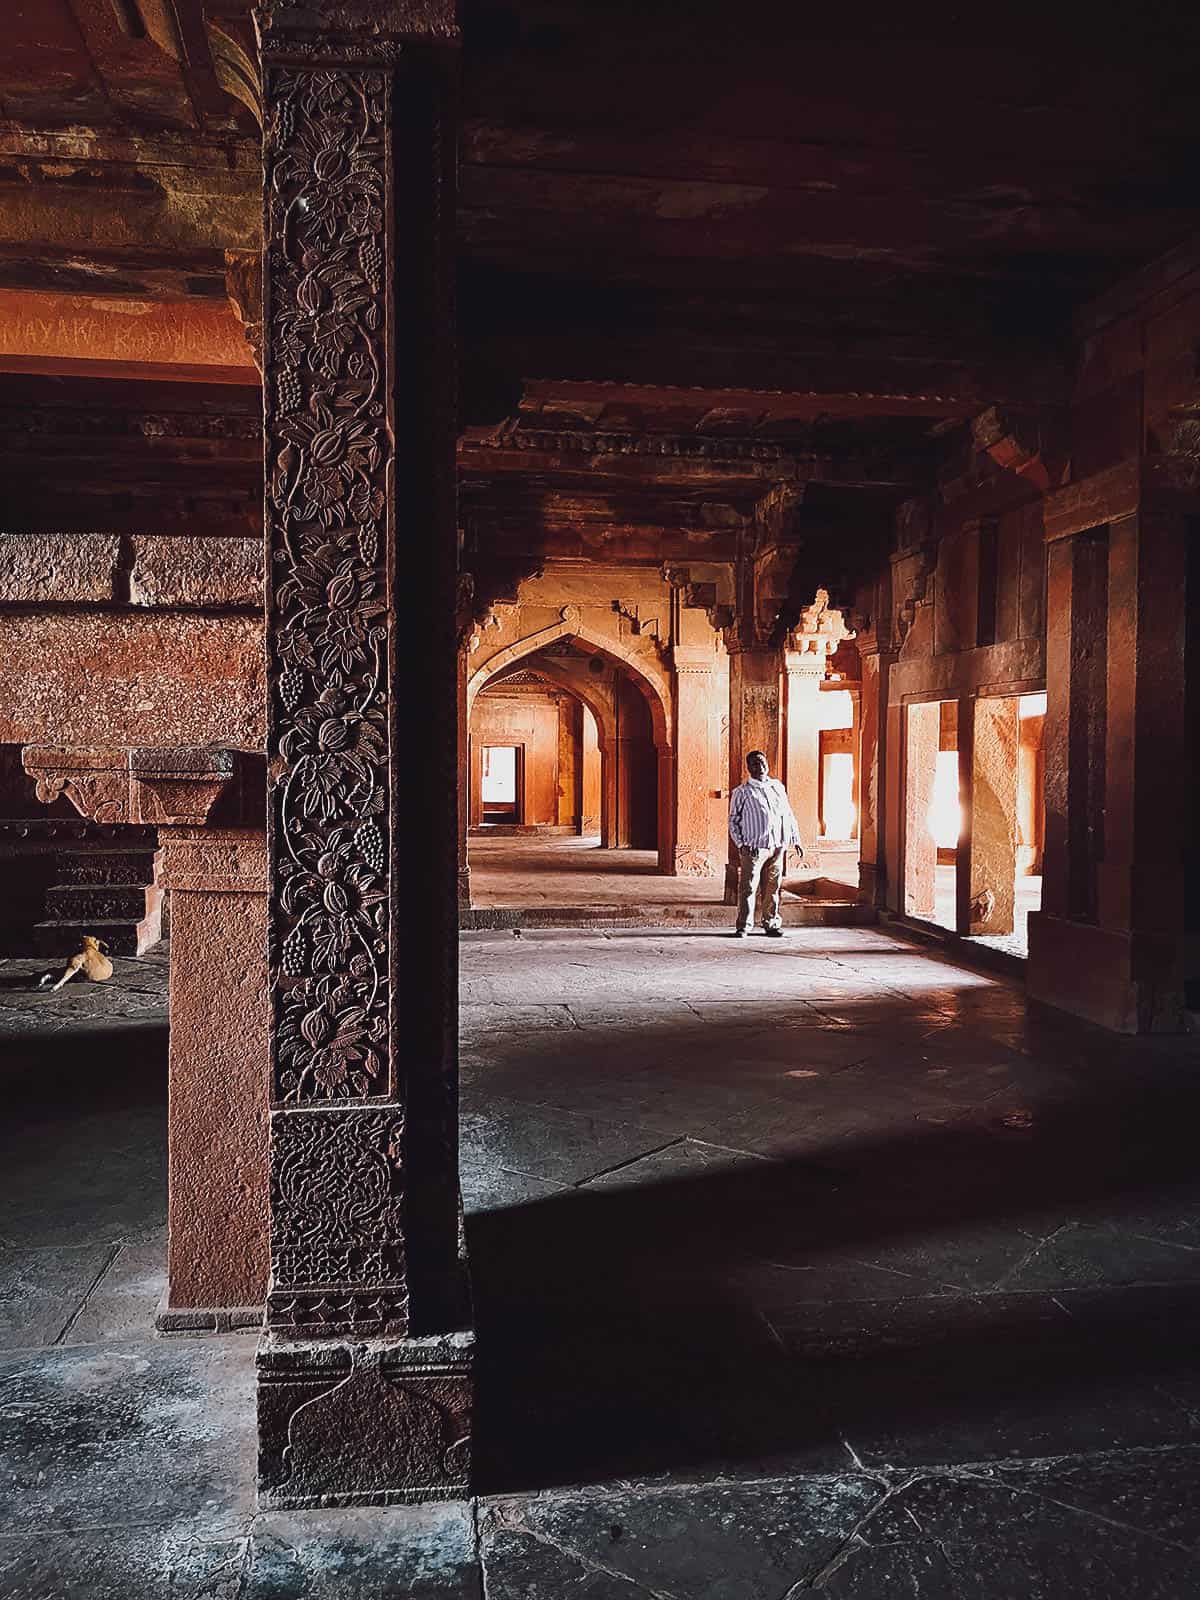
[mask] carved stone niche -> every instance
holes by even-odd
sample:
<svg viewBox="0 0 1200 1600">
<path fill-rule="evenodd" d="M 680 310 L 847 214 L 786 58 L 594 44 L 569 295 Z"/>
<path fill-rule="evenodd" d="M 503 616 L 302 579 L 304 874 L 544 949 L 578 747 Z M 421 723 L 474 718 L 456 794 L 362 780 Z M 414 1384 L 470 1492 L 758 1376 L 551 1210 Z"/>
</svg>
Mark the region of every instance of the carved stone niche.
<svg viewBox="0 0 1200 1600">
<path fill-rule="evenodd" d="M 34 779 L 37 798 L 48 805 L 64 793 L 83 817 L 98 823 L 167 826 L 201 826 L 207 823 L 218 801 L 232 785 L 237 774 L 237 753 L 229 750 L 186 748 L 106 749 L 29 746 L 22 751 L 23 769 Z"/>
</svg>

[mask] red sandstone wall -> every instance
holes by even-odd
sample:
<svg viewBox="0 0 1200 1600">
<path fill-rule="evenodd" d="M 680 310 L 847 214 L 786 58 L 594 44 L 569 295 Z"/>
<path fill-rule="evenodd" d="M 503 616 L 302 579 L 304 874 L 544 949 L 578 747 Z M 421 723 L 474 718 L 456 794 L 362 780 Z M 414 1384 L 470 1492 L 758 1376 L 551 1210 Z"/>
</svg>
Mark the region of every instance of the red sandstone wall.
<svg viewBox="0 0 1200 1600">
<path fill-rule="evenodd" d="M 265 741 L 265 680 L 262 635 L 262 547 L 254 537 L 79 534 L 0 534 L 0 743 L 70 745 L 83 747 L 217 745 L 260 750 Z"/>
</svg>

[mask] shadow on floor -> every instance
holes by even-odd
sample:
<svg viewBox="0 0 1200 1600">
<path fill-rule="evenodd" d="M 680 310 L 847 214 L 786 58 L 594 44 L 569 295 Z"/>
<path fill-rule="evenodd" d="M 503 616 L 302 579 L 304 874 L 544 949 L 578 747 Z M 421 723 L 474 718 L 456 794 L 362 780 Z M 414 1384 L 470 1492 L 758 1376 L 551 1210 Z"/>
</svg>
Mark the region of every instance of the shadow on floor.
<svg viewBox="0 0 1200 1600">
<path fill-rule="evenodd" d="M 1028 1131 L 982 1125 L 851 1141 L 806 1159 L 744 1162 L 728 1170 L 637 1187 L 585 1189 L 468 1219 L 480 1346 L 477 1457 L 480 1490 L 495 1493 L 626 1478 L 837 1470 L 858 1462 L 881 1465 L 1033 1457 L 1193 1440 L 1200 1389 L 1193 1362 L 1200 1321 L 1200 1252 L 1143 1240 L 1137 1267 L 1122 1264 L 1130 1227 L 1169 1231 L 1175 1211 L 1194 1217 L 1198 1184 L 1194 1146 L 1200 1079 L 1182 1070 L 1155 1076 L 1128 1066 L 1124 1078 L 1042 1109 Z"/>
</svg>

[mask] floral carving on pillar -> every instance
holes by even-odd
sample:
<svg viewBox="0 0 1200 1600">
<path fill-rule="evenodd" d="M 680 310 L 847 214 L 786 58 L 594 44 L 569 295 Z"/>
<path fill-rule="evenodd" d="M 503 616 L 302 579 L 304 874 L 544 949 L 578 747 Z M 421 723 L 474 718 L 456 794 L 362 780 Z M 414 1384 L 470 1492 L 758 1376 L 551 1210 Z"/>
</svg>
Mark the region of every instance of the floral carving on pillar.
<svg viewBox="0 0 1200 1600">
<path fill-rule="evenodd" d="M 418 1500 L 466 1491 L 471 1349 L 459 1223 L 454 1106 L 453 1002 L 455 830 L 445 799 L 456 779 L 455 519 L 449 271 L 453 209 L 449 110 L 457 29 L 452 0 L 265 0 L 255 13 L 263 69 L 264 157 L 263 295 L 268 692 L 268 984 L 271 1004 L 270 1217 L 271 1276 L 258 1363 L 259 1477 L 263 1505 L 305 1507 Z M 404 640 L 425 670 L 423 706 L 398 693 L 398 569 L 417 603 L 406 615 Z M 397 764 L 416 737 L 440 742 L 416 779 Z M 419 998 L 399 1030 L 396 973 L 416 974 Z M 422 858 L 395 868 L 399 845 L 424 828 Z M 425 922 L 415 929 L 401 889 L 423 894 Z M 401 515 L 405 562 L 396 559 Z"/>
<path fill-rule="evenodd" d="M 274 1097 L 278 1104 L 350 1101 L 389 1096 L 388 761 L 387 492 L 393 448 L 381 356 L 388 309 L 383 267 L 388 100 L 387 78 L 379 71 L 268 68 L 266 154 L 268 371 L 267 490 L 271 540 L 269 630 L 273 688 L 271 711 L 271 825 L 279 890 L 272 914 L 269 953 L 275 1014 Z"/>
<path fill-rule="evenodd" d="M 389 608 L 390 508 L 394 450 L 387 375 L 391 290 L 385 266 L 390 175 L 391 75 L 351 63 L 328 66 L 268 64 L 264 83 L 266 520 L 268 529 L 269 831 L 272 883 L 268 928 L 268 962 L 272 1012 L 272 1282 L 268 1297 L 268 1326 L 307 1335 L 405 1333 L 408 1299 L 403 1231 L 404 1090 L 393 1069 L 390 1024 L 394 951 L 388 913 L 392 816 L 390 700 L 393 646 Z M 330 1230 L 329 1189 L 335 1166 L 347 1188 L 345 1217 Z M 386 1194 L 377 1181 L 380 1117 L 395 1157 Z M 333 1167 L 324 1155 L 335 1132 L 339 1158 Z M 325 1143 L 307 1144 L 301 1135 L 328 1134 Z"/>
</svg>

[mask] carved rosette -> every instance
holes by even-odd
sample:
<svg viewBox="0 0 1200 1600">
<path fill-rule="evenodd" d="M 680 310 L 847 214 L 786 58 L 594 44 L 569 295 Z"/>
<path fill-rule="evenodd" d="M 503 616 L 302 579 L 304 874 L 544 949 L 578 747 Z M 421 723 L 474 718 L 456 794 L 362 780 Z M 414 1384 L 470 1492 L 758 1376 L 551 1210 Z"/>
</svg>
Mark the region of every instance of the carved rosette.
<svg viewBox="0 0 1200 1600">
<path fill-rule="evenodd" d="M 404 1332 L 408 1322 L 400 1186 L 403 1108 L 393 1102 L 399 1087 L 390 1069 L 391 941 L 388 913 L 391 811 L 389 697 L 392 644 L 388 609 L 389 511 L 393 442 L 386 364 L 391 313 L 386 222 L 390 211 L 390 82 L 386 72 L 342 64 L 333 67 L 268 65 L 264 79 L 266 507 L 269 547 L 269 831 L 273 884 L 267 945 L 272 1003 L 272 1283 L 269 1324 L 295 1333 Z"/>
</svg>

